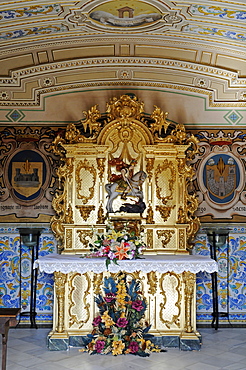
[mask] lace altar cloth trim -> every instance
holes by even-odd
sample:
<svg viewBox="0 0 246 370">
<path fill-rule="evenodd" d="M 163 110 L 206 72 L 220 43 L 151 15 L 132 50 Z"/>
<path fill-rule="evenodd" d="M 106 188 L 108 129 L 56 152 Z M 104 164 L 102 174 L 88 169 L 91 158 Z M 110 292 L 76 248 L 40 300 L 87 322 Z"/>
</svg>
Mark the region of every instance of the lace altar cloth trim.
<svg viewBox="0 0 246 370">
<path fill-rule="evenodd" d="M 140 259 L 118 261 L 118 265 L 111 263 L 108 269 L 109 271 L 114 273 L 122 270 L 129 272 L 141 271 L 147 273 L 153 271 L 163 273 L 172 271 L 179 274 L 185 271 L 189 271 L 196 274 L 201 271 L 205 271 L 209 273 L 218 272 L 218 267 L 217 262 L 210 258 L 210 257 L 198 255 L 157 255 L 145 256 Z M 106 270 L 105 259 L 103 258 L 80 258 L 79 255 L 53 255 L 55 254 L 42 257 L 34 262 L 34 268 L 38 267 L 41 272 L 45 272 L 50 274 L 58 271 L 66 274 L 72 272 L 84 273 L 92 271 L 96 273 L 100 273 Z"/>
</svg>

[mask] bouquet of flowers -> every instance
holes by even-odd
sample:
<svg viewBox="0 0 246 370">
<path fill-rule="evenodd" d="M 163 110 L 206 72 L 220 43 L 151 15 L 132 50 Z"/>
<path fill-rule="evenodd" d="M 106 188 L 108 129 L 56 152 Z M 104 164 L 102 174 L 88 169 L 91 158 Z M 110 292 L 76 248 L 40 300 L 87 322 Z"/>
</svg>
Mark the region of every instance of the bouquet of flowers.
<svg viewBox="0 0 246 370">
<path fill-rule="evenodd" d="M 115 280 L 111 277 L 104 279 L 104 296 L 99 294 L 95 299 L 100 313 L 94 318 L 93 323 L 94 328 L 91 334 L 87 336 L 87 341 L 86 348 L 80 351 L 86 351 L 92 354 L 107 354 L 112 353 L 113 355 L 128 354 L 138 355 L 143 357 L 148 356 L 152 352 L 160 352 L 160 349 L 150 340 L 154 336 L 147 333 L 150 327 L 144 319 L 146 308 L 146 301 L 140 290 L 140 283 L 133 279 L 129 282 L 126 281 L 126 275 L 121 272 Z"/>
<path fill-rule="evenodd" d="M 106 267 L 108 268 L 109 264 L 112 262 L 116 264 L 118 260 L 129 259 L 133 259 L 140 258 L 140 253 L 141 255 L 143 249 L 146 248 L 146 245 L 140 236 L 137 236 L 134 228 L 130 228 L 127 222 L 120 224 L 119 228 L 115 229 L 113 223 L 108 223 L 105 234 L 97 234 L 96 239 L 93 244 L 89 242 L 90 252 L 89 257 L 106 257 Z"/>
</svg>

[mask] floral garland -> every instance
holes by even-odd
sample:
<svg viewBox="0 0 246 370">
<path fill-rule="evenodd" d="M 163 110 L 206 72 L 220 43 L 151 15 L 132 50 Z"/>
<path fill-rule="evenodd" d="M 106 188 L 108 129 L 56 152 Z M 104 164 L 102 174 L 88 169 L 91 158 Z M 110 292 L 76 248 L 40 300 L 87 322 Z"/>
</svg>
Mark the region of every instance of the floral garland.
<svg viewBox="0 0 246 370">
<path fill-rule="evenodd" d="M 129 225 L 126 221 L 125 223 L 121 223 L 119 228 L 115 229 L 113 223 L 108 223 L 106 229 L 106 234 L 96 234 L 96 239 L 93 244 L 89 242 L 90 252 L 86 257 L 106 257 L 106 267 L 108 268 L 109 264 L 112 262 L 116 264 L 118 260 L 129 259 L 133 259 L 140 258 L 140 254 L 142 253 L 143 249 L 147 247 L 141 237 L 136 235 L 135 229 L 129 227 Z"/>
<path fill-rule="evenodd" d="M 138 355 L 144 357 L 148 356 L 152 352 L 160 352 L 160 349 L 150 340 L 154 336 L 147 333 L 150 327 L 144 319 L 146 308 L 146 300 L 143 296 L 140 290 L 140 284 L 134 278 L 129 282 L 126 281 L 126 275 L 121 272 L 115 280 L 111 277 L 104 279 L 104 296 L 99 294 L 95 299 L 99 310 L 99 315 L 94 318 L 93 323 L 94 328 L 91 334 L 87 336 L 86 348 L 80 351 L 86 351 L 92 354 L 107 354 L 112 353 L 112 355 L 129 354 Z"/>
</svg>

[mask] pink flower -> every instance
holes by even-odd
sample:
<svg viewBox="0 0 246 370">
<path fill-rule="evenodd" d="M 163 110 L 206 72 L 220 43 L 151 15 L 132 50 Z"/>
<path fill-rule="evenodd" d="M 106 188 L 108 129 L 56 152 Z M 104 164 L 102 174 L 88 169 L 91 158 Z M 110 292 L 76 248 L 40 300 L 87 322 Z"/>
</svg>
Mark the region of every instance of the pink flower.
<svg viewBox="0 0 246 370">
<path fill-rule="evenodd" d="M 108 254 L 108 258 L 111 260 L 114 260 L 112 259 L 116 258 L 116 256 L 111 250 Z"/>
<path fill-rule="evenodd" d="M 119 327 L 123 328 L 127 326 L 128 322 L 128 320 L 126 318 L 122 317 L 123 318 L 119 318 L 117 321 L 116 325 Z"/>
<path fill-rule="evenodd" d="M 111 303 L 114 299 L 115 300 L 116 295 L 114 293 L 108 292 L 110 293 L 107 293 L 104 299 L 107 303 Z"/>
<path fill-rule="evenodd" d="M 101 353 L 101 352 L 103 349 L 105 345 L 105 341 L 97 340 L 95 344 L 95 349 L 97 353 Z"/>
<path fill-rule="evenodd" d="M 94 318 L 92 325 L 94 326 L 98 326 L 101 322 L 101 316 L 98 316 Z"/>
<path fill-rule="evenodd" d="M 135 353 L 139 350 L 139 346 L 137 342 L 135 341 L 131 341 L 129 344 L 129 349 L 131 353 Z"/>
<path fill-rule="evenodd" d="M 108 246 L 106 246 L 102 248 L 104 254 L 105 252 L 106 256 L 110 250 L 110 247 Z"/>
<path fill-rule="evenodd" d="M 136 311 L 140 311 L 144 308 L 142 304 L 142 301 L 140 300 L 135 300 L 137 301 L 133 301 L 132 304 L 132 308 L 136 310 Z"/>
</svg>

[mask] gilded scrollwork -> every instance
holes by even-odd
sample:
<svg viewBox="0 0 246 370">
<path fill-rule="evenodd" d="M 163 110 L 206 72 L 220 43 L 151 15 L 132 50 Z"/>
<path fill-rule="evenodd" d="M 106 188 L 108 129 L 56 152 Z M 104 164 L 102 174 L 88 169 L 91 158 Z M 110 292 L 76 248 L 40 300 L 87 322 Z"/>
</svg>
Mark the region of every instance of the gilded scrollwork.
<svg viewBox="0 0 246 370">
<path fill-rule="evenodd" d="M 173 162 L 166 159 L 165 159 L 162 164 L 158 164 L 158 165 L 155 171 L 155 176 L 156 192 L 157 198 L 161 200 L 163 204 L 167 204 L 167 202 L 173 199 L 173 195 L 174 187 L 176 180 L 176 172 L 175 167 Z M 160 184 L 164 181 L 163 180 L 162 178 L 164 174 L 163 173 L 168 170 L 170 171 L 170 175 L 168 179 L 168 189 L 170 193 L 170 194 L 166 196 L 162 196 L 163 190 Z"/>
<path fill-rule="evenodd" d="M 200 221 L 198 217 L 194 216 L 195 211 L 197 210 L 198 204 L 198 200 L 195 194 L 191 195 L 187 194 L 186 196 L 187 208 L 187 221 L 188 225 L 187 232 L 187 239 L 190 243 L 198 231 L 200 227 Z"/>
<path fill-rule="evenodd" d="M 184 250 L 186 245 L 185 240 L 185 230 L 183 229 L 179 229 L 179 248 Z"/>
<path fill-rule="evenodd" d="M 155 108 L 151 115 L 151 117 L 154 121 L 154 123 L 151 123 L 150 128 L 153 134 L 155 134 L 156 133 L 160 138 L 163 129 L 165 135 L 170 122 L 166 120 L 168 113 L 169 112 L 165 112 L 165 114 L 160 108 L 155 105 L 154 104 L 154 108 Z"/>
<path fill-rule="evenodd" d="M 153 249 L 153 231 L 152 229 L 148 229 L 147 232 L 147 244 L 148 248 Z"/>
<path fill-rule="evenodd" d="M 179 175 L 180 175 L 184 176 L 182 175 L 187 171 L 186 164 L 186 158 L 177 158 L 177 166 Z"/>
<path fill-rule="evenodd" d="M 186 272 L 183 272 L 183 279 L 185 286 L 184 290 L 185 296 L 185 331 L 190 334 L 193 330 L 192 325 L 192 315 L 191 317 L 192 309 L 192 301 L 194 298 L 194 289 L 196 281 L 196 277 L 195 274 L 188 271 L 184 271 Z"/>
<path fill-rule="evenodd" d="M 94 273 L 93 276 L 93 281 L 94 293 L 97 295 L 99 295 L 101 292 L 103 277 L 103 273 Z"/>
<path fill-rule="evenodd" d="M 51 218 L 51 228 L 55 236 L 59 242 L 58 247 L 59 250 L 62 249 L 62 245 L 64 240 L 64 223 L 73 223 L 71 210 L 68 206 L 68 210 L 66 207 L 67 200 L 66 195 L 67 197 L 66 191 L 64 187 L 57 189 L 52 201 L 52 206 L 56 213 L 56 215 Z M 57 174 L 59 182 L 60 183 L 67 179 L 71 180 L 72 176 L 74 159 L 72 158 L 67 158 L 64 165 L 59 167 L 57 171 Z"/>
<path fill-rule="evenodd" d="M 72 249 L 72 234 L 73 236 L 72 232 L 72 229 L 66 229 L 66 246 L 68 249 Z"/>
<path fill-rule="evenodd" d="M 122 95 L 119 99 L 115 97 L 108 103 L 107 104 L 107 108 L 106 112 L 107 114 L 109 119 L 112 120 L 116 118 L 131 118 L 140 119 L 143 112 L 144 103 L 138 101 L 136 96 L 131 97 L 128 95 Z"/>
<path fill-rule="evenodd" d="M 178 224 L 185 224 L 187 222 L 186 218 L 186 214 L 187 214 L 184 210 L 184 209 L 181 205 L 178 210 L 177 221 Z"/>
<path fill-rule="evenodd" d="M 65 231 L 64 224 L 63 225 L 66 211 L 65 206 L 66 208 L 66 194 L 63 190 L 63 192 L 59 192 L 57 191 L 52 201 L 52 205 L 56 213 L 56 215 L 51 217 L 51 223 L 50 221 L 51 228 L 55 236 L 58 241 L 58 249 L 60 250 L 64 247 L 62 246 L 64 239 L 64 229 Z"/>
<path fill-rule="evenodd" d="M 150 205 L 147 210 L 146 221 L 147 224 L 152 224 L 156 223 L 154 221 L 154 214 L 153 209 Z"/>
<path fill-rule="evenodd" d="M 90 135 L 94 134 L 96 137 L 100 129 L 101 124 L 98 120 L 101 116 L 100 112 L 97 107 L 98 107 L 98 105 L 94 105 L 96 106 L 91 107 L 91 109 L 87 111 L 83 111 L 83 112 L 85 116 L 85 120 L 81 121 L 81 122 L 83 125 L 85 133 L 87 130 L 88 127 L 89 129 Z"/>
<path fill-rule="evenodd" d="M 102 204 L 101 204 L 98 209 L 97 218 L 97 219 L 96 223 L 99 224 L 104 224 L 106 217 L 105 218 L 104 210 Z"/>
<path fill-rule="evenodd" d="M 78 199 L 82 199 L 82 202 L 85 204 L 91 199 L 94 197 L 96 178 L 96 171 L 93 165 L 90 165 L 88 161 L 85 158 L 83 161 L 79 161 L 76 168 L 75 175 L 77 191 L 77 195 Z M 81 170 L 83 170 L 88 173 L 86 177 L 88 177 L 87 182 L 82 178 L 81 174 Z M 84 194 L 85 194 L 85 189 L 87 190 L 88 189 L 89 195 L 85 195 L 81 194 L 84 190 Z M 88 182 L 91 182 L 90 187 L 88 188 Z"/>
<path fill-rule="evenodd" d="M 65 158 L 65 164 L 57 169 L 56 173 L 58 177 L 59 182 L 63 182 L 64 180 L 68 178 L 70 180 L 72 179 L 72 175 L 74 166 L 74 158 L 69 157 L 71 158 Z"/>
<path fill-rule="evenodd" d="M 158 281 L 157 276 L 155 271 L 150 271 L 152 272 L 147 273 L 147 282 L 149 286 L 149 288 L 148 293 L 152 295 L 156 294 L 157 287 L 157 283 Z"/>
<path fill-rule="evenodd" d="M 65 150 L 63 146 L 66 142 L 66 140 L 59 135 L 57 135 L 54 140 L 52 144 L 52 149 L 53 153 L 59 156 L 61 157 L 59 158 L 64 158 L 65 156 Z"/>
<path fill-rule="evenodd" d="M 146 171 L 148 175 L 148 181 L 151 182 L 153 174 L 154 164 L 155 158 L 153 157 L 147 157 L 146 160 Z"/>
<path fill-rule="evenodd" d="M 84 221 L 87 221 L 88 217 L 89 219 L 90 214 L 94 209 L 95 211 L 95 206 L 93 205 L 84 206 L 76 205 L 76 210 L 77 208 L 80 212 L 80 214 Z"/>
<path fill-rule="evenodd" d="M 186 234 L 187 236 L 187 240 L 189 244 L 191 244 L 194 237 L 198 231 L 200 227 L 200 221 L 198 217 L 193 217 L 189 220 Z"/>
<path fill-rule="evenodd" d="M 78 238 L 79 236 L 80 241 L 85 248 L 88 248 L 90 240 L 93 236 L 93 231 L 91 230 L 77 230 Z"/>
<path fill-rule="evenodd" d="M 70 203 L 65 213 L 64 222 L 67 224 L 72 224 L 74 223 L 73 216 L 73 210 L 71 205 Z"/>
<path fill-rule="evenodd" d="M 98 171 L 99 171 L 99 177 L 101 182 L 103 181 L 103 177 L 105 169 L 105 158 L 96 158 Z"/>
<path fill-rule="evenodd" d="M 163 221 L 167 221 L 167 220 L 170 216 L 172 209 L 174 209 L 175 206 L 167 206 L 157 205 L 156 208 L 157 211 L 159 211 L 163 220 Z"/>
<path fill-rule="evenodd" d="M 65 137 L 67 141 L 67 142 L 71 143 L 75 143 L 79 141 L 80 132 L 73 123 L 70 123 L 67 127 Z"/>
<path fill-rule="evenodd" d="M 175 232 L 174 230 L 157 230 L 157 235 L 159 239 L 160 239 L 162 243 L 162 247 L 165 248 L 166 248 L 166 247 L 170 241 L 172 236 Z"/>
</svg>

